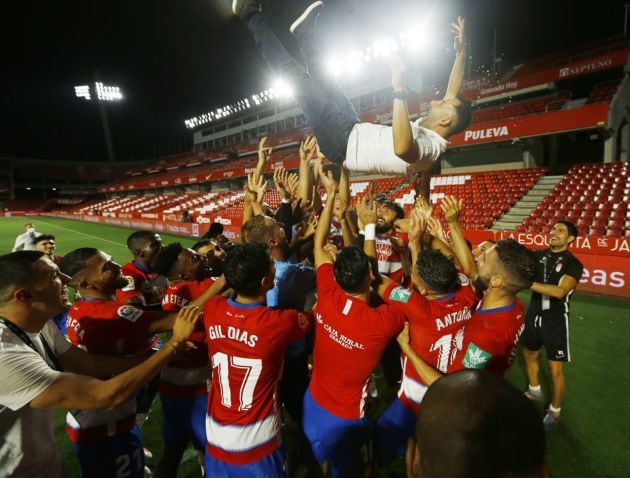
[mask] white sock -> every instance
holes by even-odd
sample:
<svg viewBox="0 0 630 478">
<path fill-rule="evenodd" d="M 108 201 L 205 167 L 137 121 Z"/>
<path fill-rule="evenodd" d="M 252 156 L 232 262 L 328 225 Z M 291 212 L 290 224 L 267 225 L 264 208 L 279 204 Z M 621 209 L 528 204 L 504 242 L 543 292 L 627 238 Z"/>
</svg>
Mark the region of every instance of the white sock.
<svg viewBox="0 0 630 478">
<path fill-rule="evenodd" d="M 561 407 L 555 408 L 551 403 L 548 410 L 552 412 L 556 415 L 559 415 L 561 411 Z"/>
<path fill-rule="evenodd" d="M 530 383 L 529 387 L 529 391 L 534 394 L 538 396 L 541 392 L 541 387 L 540 385 L 536 386 L 532 386 Z"/>
</svg>

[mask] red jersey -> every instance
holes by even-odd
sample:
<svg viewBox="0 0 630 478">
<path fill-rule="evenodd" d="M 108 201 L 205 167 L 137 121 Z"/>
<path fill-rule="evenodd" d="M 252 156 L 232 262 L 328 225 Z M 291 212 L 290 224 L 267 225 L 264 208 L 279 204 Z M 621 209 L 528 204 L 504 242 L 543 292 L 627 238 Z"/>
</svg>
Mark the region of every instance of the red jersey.
<svg viewBox="0 0 630 478">
<path fill-rule="evenodd" d="M 477 300 L 467 276 L 460 274 L 460 288 L 455 292 L 437 299 L 430 300 L 418 293 L 394 283 L 387 288 L 384 295 L 385 302 L 394 305 L 404 313 L 410 325 L 411 347 L 425 362 L 445 374 L 461 346 L 464 334 L 464 326 L 471 317 Z M 403 404 L 416 413 L 427 389 L 426 385 L 403 353 L 403 376 L 399 396 Z"/>
<path fill-rule="evenodd" d="M 477 310 L 465 328 L 463 345 L 449 368 L 449 372 L 467 368 L 486 369 L 491 372 L 501 376 L 505 375 L 515 360 L 518 340 L 524 328 L 524 316 L 522 302 L 516 297 L 514 301 L 510 306 L 493 309 Z"/>
<path fill-rule="evenodd" d="M 144 305 L 160 304 L 168 284 L 166 278 L 132 261 L 131 261 L 122 266 L 122 273 L 128 280 L 128 285 L 117 291 L 117 300 L 122 303 L 126 303 L 130 300 L 144 297 Z"/>
<path fill-rule="evenodd" d="M 149 335 L 148 330 L 149 325 L 156 317 L 155 313 L 142 310 L 132 306 L 112 301 L 100 300 L 79 300 L 72 307 L 68 313 L 66 325 L 68 337 L 72 344 L 91 353 L 117 355 L 130 355 L 150 349 L 153 343 L 153 337 Z"/>
<path fill-rule="evenodd" d="M 218 296 L 206 302 L 204 310 L 204 324 L 207 335 L 208 352 L 213 368 L 206 419 L 207 452 L 220 461 L 235 464 L 247 464 L 261 459 L 275 451 L 281 444 L 280 432 L 281 420 L 278 399 L 278 382 L 281 377 L 285 351 L 288 344 L 303 337 L 310 328 L 312 320 L 310 314 L 293 310 L 270 309 L 259 303 L 243 304 Z"/>
<path fill-rule="evenodd" d="M 154 320 L 156 314 L 139 309 L 132 306 L 105 300 L 78 300 L 67 314 L 67 335 L 72 344 L 90 353 L 114 355 L 130 355 L 142 350 L 148 350 L 154 342 L 148 332 L 149 323 Z M 135 397 L 113 409 L 101 410 L 69 410 L 66 419 L 68 435 L 72 441 L 91 440 L 90 429 L 106 424 L 127 422 L 127 428 L 135 424 Z"/>
<path fill-rule="evenodd" d="M 317 270 L 318 303 L 315 309 L 315 344 L 313 356 L 313 373 L 310 384 L 310 391 L 315 401 L 330 413 L 345 419 L 357 419 L 364 416 L 366 400 L 369 389 L 370 376 L 390 340 L 401 331 L 405 321 L 404 314 L 391 305 L 383 305 L 373 308 L 366 303 L 345 293 L 334 279 L 333 264 L 321 264 Z"/>
<path fill-rule="evenodd" d="M 196 349 L 186 351 L 177 354 L 161 372 L 160 394 L 176 398 L 191 398 L 207 391 L 207 382 L 210 377 L 210 371 L 204 326 L 200 319 L 189 339 L 195 345 Z M 216 281 L 212 277 L 201 281 L 182 281 L 171 284 L 166 291 L 162 300 L 162 307 L 165 312 L 176 312 L 186 305 L 200 296 Z"/>
</svg>

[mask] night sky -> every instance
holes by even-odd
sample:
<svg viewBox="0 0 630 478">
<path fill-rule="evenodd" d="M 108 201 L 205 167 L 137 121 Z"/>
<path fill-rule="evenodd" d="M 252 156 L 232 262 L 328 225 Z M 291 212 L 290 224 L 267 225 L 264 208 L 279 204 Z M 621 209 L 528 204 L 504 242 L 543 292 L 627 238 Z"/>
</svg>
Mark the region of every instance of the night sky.
<svg viewBox="0 0 630 478">
<path fill-rule="evenodd" d="M 142 0 L 74 1 L 64 0 L 56 2 L 24 1 L 3 5 L 2 62 L 0 108 L 3 126 L 0 130 L 0 156 L 32 157 L 45 159 L 106 160 L 98 105 L 74 97 L 74 85 L 93 83 L 96 70 L 105 84 L 119 85 L 126 100 L 107 106 L 117 160 L 156 158 L 159 146 L 163 150 L 176 148 L 192 133 L 183 126 L 184 119 L 219 107 L 269 87 L 269 72 L 241 22 L 230 15 L 231 0 Z M 330 0 L 320 20 L 324 52 L 336 48 L 362 48 L 381 34 L 394 34 L 429 13 L 433 28 L 440 29 L 440 40 L 449 39 L 449 23 L 459 14 L 465 16 L 472 45 L 473 66 L 490 65 L 494 28 L 497 33 L 498 52 L 509 65 L 583 43 L 622 34 L 624 22 L 624 0 L 573 1 L 544 0 Z M 294 48 L 287 30 L 296 10 L 297 1 L 279 0 L 262 3 L 289 49 Z"/>
</svg>

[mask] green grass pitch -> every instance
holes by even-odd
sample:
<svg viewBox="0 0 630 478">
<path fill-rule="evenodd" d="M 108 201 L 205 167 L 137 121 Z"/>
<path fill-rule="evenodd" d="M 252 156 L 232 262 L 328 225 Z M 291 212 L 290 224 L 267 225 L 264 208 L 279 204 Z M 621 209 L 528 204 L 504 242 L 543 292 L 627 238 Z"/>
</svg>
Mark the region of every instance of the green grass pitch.
<svg viewBox="0 0 630 478">
<path fill-rule="evenodd" d="M 571 341 L 572 361 L 566 368 L 567 394 L 563 407 L 562 420 L 557 431 L 547 434 L 547 460 L 553 478 L 618 478 L 630 476 L 630 355 L 627 348 L 630 343 L 630 300 L 582 294 L 577 292 L 572 301 L 571 326 Z M 54 234 L 57 238 L 58 252 L 62 255 L 76 248 L 85 246 L 96 247 L 110 254 L 121 264 L 131 258 L 124 243 L 131 230 L 123 228 L 44 217 L 0 218 L 0 253 L 9 252 L 16 235 L 23 233 L 26 221 L 35 223 L 38 232 Z M 161 450 L 161 413 L 158 400 L 156 400 L 150 417 L 143 429 L 144 444 L 153 451 L 155 458 L 148 464 L 154 466 Z M 64 411 L 57 412 L 57 441 L 74 476 L 79 476 L 77 463 L 64 430 Z M 178 477 L 199 477 L 200 473 L 193 453 L 189 450 L 185 456 Z M 524 389 L 527 383 L 521 354 L 508 378 L 520 388 Z M 396 463 L 380 472 L 383 477 L 404 477 L 402 463 Z M 392 394 L 382 388 L 375 409 L 382 410 Z M 161 234 L 164 242 L 179 241 L 190 247 L 196 240 Z M 313 475 L 306 466 L 299 466 L 294 476 L 304 477 Z M 293 442 L 291 428 L 287 426 L 285 442 L 290 450 Z M 544 393 L 548 391 L 548 375 L 542 376 Z M 522 297 L 526 302 L 530 296 L 526 292 Z"/>
</svg>

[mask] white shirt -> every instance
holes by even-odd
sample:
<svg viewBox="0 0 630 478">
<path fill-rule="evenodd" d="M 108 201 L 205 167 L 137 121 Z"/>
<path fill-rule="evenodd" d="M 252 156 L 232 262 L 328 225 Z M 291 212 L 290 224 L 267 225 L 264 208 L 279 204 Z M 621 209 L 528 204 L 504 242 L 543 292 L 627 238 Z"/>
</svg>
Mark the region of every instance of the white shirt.
<svg viewBox="0 0 630 478">
<path fill-rule="evenodd" d="M 12 252 L 23 250 L 36 250 L 34 241 L 40 234 L 33 229 L 16 237 Z"/>
<path fill-rule="evenodd" d="M 53 369 L 53 363 L 47 355 L 38 334 L 27 334 L 40 353 L 28 346 L 13 332 L 0 321 L 0 475 L 15 478 L 27 478 L 43 476 L 54 478 L 65 476 L 62 459 L 55 443 L 53 415 L 54 410 L 34 409 L 28 404 L 53 383 L 61 373 Z M 54 324 L 50 320 L 42 330 L 45 340 L 57 356 L 66 352 L 71 346 L 60 333 Z"/>
<path fill-rule="evenodd" d="M 384 125 L 369 123 L 357 123 L 350 132 L 344 165 L 351 171 L 369 173 L 400 175 L 406 175 L 408 163 L 397 157 L 394 151 L 392 127 Z M 419 148 L 419 154 L 418 161 L 436 161 L 441 154 L 447 149 L 448 141 L 432 130 L 420 126 L 421 119 L 411 123 L 413 137 Z"/>
</svg>

